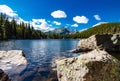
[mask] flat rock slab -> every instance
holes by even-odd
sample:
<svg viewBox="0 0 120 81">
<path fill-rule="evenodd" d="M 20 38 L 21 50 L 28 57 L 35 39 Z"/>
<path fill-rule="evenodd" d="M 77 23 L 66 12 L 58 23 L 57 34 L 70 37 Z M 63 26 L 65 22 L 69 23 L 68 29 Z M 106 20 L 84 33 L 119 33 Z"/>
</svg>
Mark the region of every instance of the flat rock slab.
<svg viewBox="0 0 120 81">
<path fill-rule="evenodd" d="M 24 70 L 25 69 L 27 65 L 27 61 L 26 58 L 25 58 L 23 53 L 22 50 L 10 50 L 8 51 L 0 51 L 0 69 L 1 69 L 9 75 L 12 75 L 17 74 Z"/>
</svg>

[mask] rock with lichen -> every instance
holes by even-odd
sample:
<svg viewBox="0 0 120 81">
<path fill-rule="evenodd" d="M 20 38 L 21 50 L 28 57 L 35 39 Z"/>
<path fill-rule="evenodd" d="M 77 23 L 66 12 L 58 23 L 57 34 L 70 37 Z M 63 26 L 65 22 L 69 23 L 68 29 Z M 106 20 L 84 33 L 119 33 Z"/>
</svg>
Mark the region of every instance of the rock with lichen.
<svg viewBox="0 0 120 81">
<path fill-rule="evenodd" d="M 120 62 L 115 58 L 105 51 L 97 50 L 93 50 L 93 51 L 83 54 L 80 55 L 80 56 L 72 58 L 68 58 L 63 60 L 60 60 L 56 62 L 57 64 L 57 72 L 58 80 L 61 81 L 120 81 Z"/>
</svg>

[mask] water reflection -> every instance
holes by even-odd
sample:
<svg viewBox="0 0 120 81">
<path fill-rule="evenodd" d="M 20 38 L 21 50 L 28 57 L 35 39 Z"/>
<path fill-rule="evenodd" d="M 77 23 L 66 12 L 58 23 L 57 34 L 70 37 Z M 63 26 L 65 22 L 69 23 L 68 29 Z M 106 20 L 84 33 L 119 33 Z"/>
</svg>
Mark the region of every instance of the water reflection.
<svg viewBox="0 0 120 81">
<path fill-rule="evenodd" d="M 16 47 L 15 42 L 16 41 L 0 41 L 0 50 L 8 50 L 15 49 L 15 45 Z"/>
<path fill-rule="evenodd" d="M 23 50 L 27 59 L 29 63 L 28 67 L 22 72 L 19 74 L 14 76 L 14 81 L 16 80 L 17 81 L 32 81 L 34 78 L 43 77 L 41 78 L 45 77 L 49 77 L 44 75 L 50 74 L 49 68 L 48 68 L 51 62 L 54 58 L 61 57 L 70 57 L 73 55 L 67 52 L 70 51 L 68 50 L 75 49 L 77 46 L 78 40 L 12 40 L 10 41 L 4 41 L 0 42 L 0 50 L 15 50 L 15 49 L 19 50 Z M 39 80 L 35 80 L 33 81 L 37 81 Z M 18 77 L 19 75 L 19 79 Z M 39 81 L 41 81 L 40 79 Z"/>
</svg>

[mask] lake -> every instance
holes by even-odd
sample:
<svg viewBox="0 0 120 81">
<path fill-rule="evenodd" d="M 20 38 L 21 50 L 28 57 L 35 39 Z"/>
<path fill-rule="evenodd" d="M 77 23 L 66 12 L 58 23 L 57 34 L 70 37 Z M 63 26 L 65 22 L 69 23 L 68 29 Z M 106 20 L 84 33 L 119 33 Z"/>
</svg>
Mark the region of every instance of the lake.
<svg viewBox="0 0 120 81">
<path fill-rule="evenodd" d="M 69 52 L 71 50 L 77 48 L 77 44 L 79 40 L 60 40 L 54 39 L 56 40 L 50 39 L 43 39 L 41 40 L 14 40 L 4 41 L 0 42 L 0 50 L 23 50 L 24 53 L 26 58 L 28 61 L 28 65 L 26 69 L 22 72 L 18 74 L 10 76 L 11 77 L 13 78 L 13 81 L 44 81 L 51 76 L 52 76 L 50 69 L 51 64 L 54 59 L 66 57 L 74 57 L 78 55 L 79 54 L 73 54 Z"/>
</svg>

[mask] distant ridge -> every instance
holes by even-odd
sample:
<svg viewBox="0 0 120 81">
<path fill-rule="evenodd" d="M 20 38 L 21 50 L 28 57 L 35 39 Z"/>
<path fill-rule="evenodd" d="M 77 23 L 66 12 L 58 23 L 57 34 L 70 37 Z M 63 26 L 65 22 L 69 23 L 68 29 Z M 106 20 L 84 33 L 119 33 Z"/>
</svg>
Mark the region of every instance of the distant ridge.
<svg viewBox="0 0 120 81">
<path fill-rule="evenodd" d="M 75 31 L 71 29 L 64 27 L 60 27 L 62 28 L 57 28 L 51 31 L 45 32 L 48 34 L 54 34 L 52 33 L 62 35 L 74 33 Z"/>
</svg>

